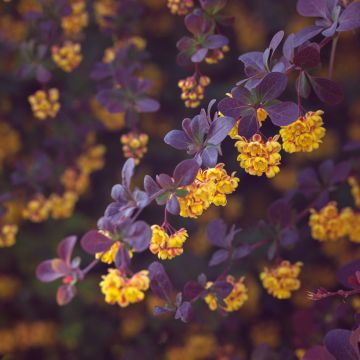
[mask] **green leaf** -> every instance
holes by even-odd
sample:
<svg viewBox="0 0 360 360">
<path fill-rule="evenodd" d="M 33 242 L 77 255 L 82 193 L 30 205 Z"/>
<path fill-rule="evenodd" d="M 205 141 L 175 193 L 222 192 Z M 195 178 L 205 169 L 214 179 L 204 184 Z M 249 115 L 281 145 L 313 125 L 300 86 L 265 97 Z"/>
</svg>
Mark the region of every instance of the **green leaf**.
<svg viewBox="0 0 360 360">
<path fill-rule="evenodd" d="M 181 197 L 185 197 L 189 192 L 185 189 L 177 189 L 175 193 L 176 196 Z"/>
</svg>

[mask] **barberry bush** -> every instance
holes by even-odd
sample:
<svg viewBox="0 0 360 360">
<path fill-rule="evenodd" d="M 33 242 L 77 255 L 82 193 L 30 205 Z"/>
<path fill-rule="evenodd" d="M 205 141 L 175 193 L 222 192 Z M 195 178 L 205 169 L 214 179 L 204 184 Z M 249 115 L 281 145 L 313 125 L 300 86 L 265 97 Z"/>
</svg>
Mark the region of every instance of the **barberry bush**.
<svg viewBox="0 0 360 360">
<path fill-rule="evenodd" d="M 2 79 L 0 105 L 0 306 L 4 315 L 0 325 L 0 353 L 9 359 L 62 358 L 268 360 L 360 360 L 360 250 L 360 131 L 359 54 L 360 2 L 356 0 L 239 1 L 233 0 L 5 0 L 0 5 L 0 72 Z"/>
</svg>

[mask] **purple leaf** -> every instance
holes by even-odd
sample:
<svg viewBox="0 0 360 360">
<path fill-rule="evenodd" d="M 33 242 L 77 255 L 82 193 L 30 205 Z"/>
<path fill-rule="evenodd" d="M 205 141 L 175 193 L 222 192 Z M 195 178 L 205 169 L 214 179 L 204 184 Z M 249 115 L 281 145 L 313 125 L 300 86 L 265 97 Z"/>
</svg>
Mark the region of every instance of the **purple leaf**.
<svg viewBox="0 0 360 360">
<path fill-rule="evenodd" d="M 253 135 L 258 131 L 258 123 L 256 113 L 253 109 L 250 113 L 242 117 L 240 120 L 238 128 L 238 134 L 247 138 L 249 138 Z"/>
<path fill-rule="evenodd" d="M 77 291 L 76 290 L 75 286 L 69 285 L 63 285 L 58 288 L 56 296 L 56 300 L 58 305 L 62 306 L 67 304 L 70 303 L 75 296 Z"/>
<path fill-rule="evenodd" d="M 323 78 L 317 77 L 310 77 L 310 81 L 315 92 L 319 99 L 325 103 L 331 105 L 336 105 L 340 103 L 343 99 L 344 95 L 342 90 L 339 85 L 335 82 L 331 80 Z"/>
<path fill-rule="evenodd" d="M 182 37 L 177 43 L 176 45 L 178 50 L 182 51 L 186 51 L 194 46 L 195 46 L 196 42 L 195 40 L 189 37 Z"/>
<path fill-rule="evenodd" d="M 173 288 L 169 278 L 165 271 L 163 265 L 158 262 L 154 262 L 148 267 L 149 271 L 150 285 L 151 289 L 157 296 L 166 301 L 170 303 L 170 298 Z"/>
<path fill-rule="evenodd" d="M 271 52 L 270 58 L 272 58 L 276 50 L 280 44 L 284 36 L 284 31 L 280 30 L 282 31 L 278 31 L 273 37 L 271 41 L 270 40 L 269 48 Z"/>
<path fill-rule="evenodd" d="M 135 189 L 134 193 L 133 191 L 133 199 L 135 200 L 136 206 L 136 207 L 141 209 L 142 208 L 146 207 L 149 203 L 149 197 L 146 192 L 142 191 L 138 189 Z"/>
<path fill-rule="evenodd" d="M 351 2 L 345 9 L 342 13 L 339 18 L 339 25 L 337 29 L 337 31 L 347 31 L 356 29 L 356 28 L 360 27 L 360 3 L 358 2 Z"/>
<path fill-rule="evenodd" d="M 36 78 L 40 83 L 44 84 L 50 81 L 51 77 L 51 73 L 42 65 L 38 65 L 36 69 Z"/>
<path fill-rule="evenodd" d="M 241 111 L 249 107 L 245 104 L 241 103 L 236 99 L 228 97 L 226 97 L 219 102 L 218 107 L 219 111 L 220 111 L 225 115 L 237 119 L 241 116 Z"/>
<path fill-rule="evenodd" d="M 146 175 L 144 179 L 144 188 L 150 197 L 160 191 L 161 188 L 158 185 L 153 179 L 151 176 L 147 175 Z"/>
<path fill-rule="evenodd" d="M 201 33 L 205 32 L 206 28 L 206 21 L 203 17 L 202 15 L 191 13 L 192 14 L 188 14 L 185 18 L 185 23 L 186 27 L 190 32 L 196 36 L 200 35 Z"/>
<path fill-rule="evenodd" d="M 190 185 L 194 180 L 197 174 L 199 169 L 199 165 L 196 160 L 190 159 L 189 160 L 185 160 L 179 163 L 176 167 L 173 174 L 173 177 L 178 187 L 179 186 L 183 186 Z"/>
<path fill-rule="evenodd" d="M 320 63 L 320 48 L 318 44 L 314 43 L 311 43 L 307 45 L 298 50 L 294 57 L 294 63 L 295 65 L 304 69 L 311 68 L 318 66 Z"/>
<path fill-rule="evenodd" d="M 287 101 L 283 102 L 277 104 L 265 107 L 265 109 L 268 113 L 271 120 L 274 125 L 281 126 L 285 126 L 290 124 L 294 122 L 299 116 L 299 109 L 296 104 L 292 102 Z"/>
<path fill-rule="evenodd" d="M 156 176 L 156 179 L 159 185 L 164 189 L 168 189 L 172 188 L 174 183 L 172 178 L 169 175 L 165 174 L 160 174 Z"/>
<path fill-rule="evenodd" d="M 215 219 L 208 224 L 207 229 L 207 236 L 211 244 L 215 246 L 222 247 L 226 247 L 226 245 L 225 240 L 227 231 L 227 227 L 225 223 L 222 219 Z"/>
<path fill-rule="evenodd" d="M 123 103 L 124 101 L 123 97 L 122 92 L 116 89 L 104 89 L 99 92 L 96 97 L 100 104 L 104 106 L 107 110 L 109 112 L 113 114 L 116 113 L 124 112 L 124 107 Z"/>
<path fill-rule="evenodd" d="M 317 35 L 323 30 L 322 26 L 313 25 L 313 26 L 308 27 L 301 30 L 294 35 L 294 39 L 293 43 L 294 47 L 297 47 L 303 44 Z"/>
<path fill-rule="evenodd" d="M 333 161 L 329 159 L 322 162 L 319 167 L 319 172 L 320 178 L 323 184 L 328 185 L 330 185 L 332 176 L 334 172 L 335 166 Z"/>
<path fill-rule="evenodd" d="M 347 360 L 358 360 L 356 353 L 350 345 L 350 341 L 351 331 L 342 329 L 334 329 L 329 331 L 326 335 L 324 339 L 324 343 L 327 349 L 336 359 Z"/>
<path fill-rule="evenodd" d="M 191 57 L 191 61 L 194 63 L 199 63 L 203 61 L 206 56 L 208 52 L 208 49 L 206 48 L 199 48 Z"/>
<path fill-rule="evenodd" d="M 141 252 L 148 249 L 151 240 L 152 232 L 150 226 L 146 222 L 142 221 L 138 221 L 133 223 L 127 231 L 124 240 L 131 245 L 132 249 L 136 252 Z"/>
<path fill-rule="evenodd" d="M 286 227 L 290 225 L 292 220 L 292 209 L 289 203 L 286 199 L 280 199 L 275 201 L 271 204 L 267 210 L 267 216 L 269 220 L 269 222 L 273 225 L 279 225 L 282 227 Z"/>
<path fill-rule="evenodd" d="M 294 34 L 290 34 L 286 39 L 283 45 L 283 54 L 286 59 L 290 61 L 292 61 L 294 54 L 294 49 L 295 47 L 294 42 L 295 36 Z"/>
<path fill-rule="evenodd" d="M 175 319 L 180 319 L 185 323 L 191 320 L 192 316 L 192 307 L 190 302 L 184 301 L 177 310 L 175 314 Z"/>
<path fill-rule="evenodd" d="M 191 300 L 195 298 L 201 294 L 204 290 L 203 286 L 201 286 L 198 282 L 194 281 L 190 281 L 185 284 L 183 294 L 184 294 L 184 298 L 188 300 Z"/>
<path fill-rule="evenodd" d="M 66 275 L 67 271 L 67 268 L 65 262 L 59 259 L 54 259 L 52 260 L 47 260 L 42 262 L 37 266 L 36 271 L 36 275 L 39 280 L 43 282 L 51 282 L 62 277 Z"/>
<path fill-rule="evenodd" d="M 129 189 L 130 187 L 131 180 L 133 176 L 135 167 L 135 164 L 134 159 L 130 158 L 124 163 L 121 174 L 122 176 L 122 184 L 125 188 Z"/>
<path fill-rule="evenodd" d="M 281 230 L 279 236 L 280 244 L 283 246 L 287 247 L 292 246 L 297 243 L 300 239 L 298 231 L 297 231 L 293 228 L 285 228 Z"/>
<path fill-rule="evenodd" d="M 263 103 L 273 100 L 280 96 L 286 88 L 287 84 L 287 77 L 285 74 L 277 72 L 268 73 L 257 87 L 257 91 L 260 98 Z"/>
<path fill-rule="evenodd" d="M 261 52 L 249 52 L 239 56 L 239 58 L 238 59 L 244 63 L 245 67 L 245 71 L 246 75 L 251 76 L 255 75 L 257 72 L 262 71 L 264 70 L 263 57 L 263 53 Z"/>
<path fill-rule="evenodd" d="M 161 315 L 166 314 L 173 311 L 174 310 L 172 310 L 167 307 L 165 307 L 155 306 L 153 310 L 153 314 L 156 316 L 160 316 Z"/>
<path fill-rule="evenodd" d="M 310 196 L 311 196 L 317 193 L 322 190 L 322 188 L 321 184 L 318 179 L 317 175 L 314 169 L 310 168 L 305 168 L 307 169 L 302 170 L 298 176 L 297 178 L 297 182 L 299 187 L 299 190 L 305 194 L 303 195 Z"/>
<path fill-rule="evenodd" d="M 336 275 L 339 282 L 346 287 L 349 288 L 355 289 L 360 287 L 360 260 L 358 259 L 357 259 L 343 266 L 338 270 Z"/>
<path fill-rule="evenodd" d="M 342 161 L 336 164 L 333 172 L 331 181 L 333 184 L 337 184 L 343 182 L 349 177 L 351 170 L 352 166 L 351 162 L 346 160 L 347 161 Z"/>
<path fill-rule="evenodd" d="M 216 163 L 217 165 L 218 153 L 218 149 L 215 147 L 206 147 L 201 153 L 201 159 L 200 157 L 201 163 L 204 167 L 211 167 L 209 168 L 215 167 Z"/>
<path fill-rule="evenodd" d="M 65 238 L 59 243 L 59 244 L 57 248 L 57 253 L 61 260 L 62 259 L 66 264 L 70 264 L 72 252 L 74 247 L 77 240 L 77 236 L 70 236 Z"/>
<path fill-rule="evenodd" d="M 168 212 L 174 215 L 179 215 L 180 211 L 180 207 L 179 202 L 176 196 L 171 196 L 169 200 L 168 200 L 166 204 L 166 208 Z"/>
<path fill-rule="evenodd" d="M 129 194 L 127 189 L 121 184 L 117 184 L 113 186 L 111 190 L 111 198 L 116 201 L 127 201 L 129 197 Z"/>
<path fill-rule="evenodd" d="M 223 299 L 230 295 L 231 292 L 233 288 L 233 285 L 226 281 L 217 281 L 211 286 L 210 290 L 220 299 Z"/>
<path fill-rule="evenodd" d="M 327 350 L 324 346 L 314 346 L 307 351 L 302 359 L 303 360 L 336 360 Z"/>
<path fill-rule="evenodd" d="M 190 138 L 186 135 L 184 131 L 178 130 L 173 130 L 169 132 L 165 135 L 164 141 L 165 143 L 173 147 L 178 150 L 186 150 L 190 142 Z"/>
<path fill-rule="evenodd" d="M 136 108 L 137 108 L 139 112 L 155 112 L 159 110 L 160 106 L 159 102 L 153 99 L 148 98 L 144 98 L 136 101 Z"/>
<path fill-rule="evenodd" d="M 80 242 L 83 249 L 90 254 L 91 254 L 101 253 L 106 251 L 114 244 L 113 240 L 102 234 L 96 230 L 90 230 L 83 236 Z"/>
<path fill-rule="evenodd" d="M 211 123 L 207 139 L 207 143 L 212 143 L 210 144 L 216 145 L 220 144 L 226 137 L 235 124 L 235 119 L 231 117 L 223 116 L 225 117 L 220 117 L 216 120 Z"/>
<path fill-rule="evenodd" d="M 217 250 L 212 256 L 209 262 L 209 266 L 214 266 L 218 265 L 222 263 L 228 259 L 230 254 L 228 250 L 224 249 L 219 249 L 221 250 Z"/>
<path fill-rule="evenodd" d="M 213 35 L 208 36 L 204 44 L 205 47 L 209 49 L 217 49 L 222 47 L 228 44 L 228 38 L 225 36 L 217 34 Z"/>
<path fill-rule="evenodd" d="M 232 257 L 234 260 L 237 259 L 241 259 L 247 256 L 252 252 L 252 248 L 251 245 L 247 244 L 243 244 L 234 249 L 234 251 Z"/>
<path fill-rule="evenodd" d="M 304 98 L 308 98 L 310 94 L 311 90 L 311 88 L 305 72 L 301 71 L 299 75 L 296 80 L 296 89 L 300 96 Z"/>
<path fill-rule="evenodd" d="M 298 0 L 297 5 L 297 10 L 300 15 L 307 17 L 321 17 L 326 18 L 327 16 L 327 1 L 325 0 Z"/>
</svg>

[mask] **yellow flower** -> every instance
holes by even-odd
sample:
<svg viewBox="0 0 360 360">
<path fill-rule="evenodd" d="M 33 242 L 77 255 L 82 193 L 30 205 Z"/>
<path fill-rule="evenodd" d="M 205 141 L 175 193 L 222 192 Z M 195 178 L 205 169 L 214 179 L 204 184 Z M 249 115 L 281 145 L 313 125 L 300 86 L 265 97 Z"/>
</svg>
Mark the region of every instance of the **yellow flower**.
<svg viewBox="0 0 360 360">
<path fill-rule="evenodd" d="M 59 68 L 60 68 L 66 72 L 70 72 L 74 70 L 79 65 L 82 60 L 81 47 L 80 43 L 75 43 L 70 41 L 66 41 L 61 47 L 55 46 L 51 47 L 52 57 L 53 61 L 57 64 Z"/>
<path fill-rule="evenodd" d="M 179 198 L 180 210 L 180 216 L 185 217 L 197 218 L 199 216 L 212 204 L 216 206 L 225 206 L 227 202 L 226 195 L 232 193 L 237 187 L 240 179 L 235 176 L 235 172 L 229 176 L 224 168 L 224 164 L 220 163 L 214 168 L 210 168 L 205 170 L 199 169 L 195 181 L 190 185 L 183 188 L 188 192 L 186 196 Z"/>
<path fill-rule="evenodd" d="M 57 114 L 60 109 L 59 96 L 59 92 L 57 88 L 52 88 L 47 91 L 41 90 L 36 91 L 34 94 L 29 96 L 28 99 L 34 116 L 40 120 L 44 120 L 49 117 L 55 118 Z"/>
<path fill-rule="evenodd" d="M 104 155 L 105 157 L 106 147 L 103 145 L 99 144 L 97 145 L 93 145 L 88 148 L 77 160 L 77 165 L 82 172 L 89 174 L 93 172 L 102 169 L 105 163 Z"/>
<path fill-rule="evenodd" d="M 303 263 L 299 262 L 292 264 L 288 261 L 283 261 L 277 266 L 269 269 L 265 268 L 263 272 L 260 274 L 260 278 L 264 287 L 268 293 L 278 299 L 287 299 L 291 297 L 291 292 L 299 289 L 301 284 L 298 278 L 300 274 Z"/>
<path fill-rule="evenodd" d="M 201 101 L 204 97 L 205 87 L 210 84 L 210 78 L 206 76 L 202 76 L 198 79 L 195 78 L 195 75 L 179 81 L 178 85 L 182 92 L 181 97 L 182 100 L 185 101 L 185 106 L 189 108 L 195 108 L 199 106 Z"/>
<path fill-rule="evenodd" d="M 224 305 L 219 304 L 215 295 L 211 293 L 207 294 L 204 299 L 208 305 L 210 310 L 215 311 L 219 306 L 223 310 L 227 312 L 231 312 L 239 310 L 248 299 L 248 291 L 244 283 L 244 277 L 240 277 L 237 281 L 233 276 L 229 275 L 225 278 L 227 282 L 233 285 L 233 288 L 230 294 L 224 299 Z M 211 282 L 207 282 L 206 288 L 209 288 L 214 284 Z"/>
<path fill-rule="evenodd" d="M 100 259 L 103 262 L 108 264 L 112 264 L 115 260 L 115 258 L 121 246 L 121 244 L 119 241 L 115 241 L 113 245 L 110 248 L 110 249 L 103 253 L 96 253 L 95 256 L 96 259 Z"/>
<path fill-rule="evenodd" d="M 159 259 L 165 260 L 168 259 L 172 259 L 177 256 L 181 255 L 183 252 L 183 247 L 184 243 L 188 237 L 187 229 L 182 228 L 173 233 L 169 235 L 164 228 L 158 225 L 152 225 L 152 237 L 150 246 L 150 250 L 153 254 L 157 254 Z"/>
<path fill-rule="evenodd" d="M 338 210 L 336 202 L 330 202 L 318 212 L 312 208 L 311 213 L 309 220 L 309 225 L 311 229 L 311 233 L 312 237 L 316 240 L 323 241 L 336 241 L 346 236 L 348 232 L 348 223 L 350 214 L 348 210 L 344 209 L 340 214 Z"/>
<path fill-rule="evenodd" d="M 147 146 L 149 138 L 147 134 L 143 133 L 139 133 L 131 131 L 131 132 L 122 135 L 120 139 L 122 146 L 124 157 L 129 158 L 134 158 L 135 164 L 139 164 L 140 161 L 147 152 Z"/>
<path fill-rule="evenodd" d="M 205 58 L 205 62 L 208 64 L 216 64 L 224 58 L 224 53 L 229 51 L 230 49 L 228 45 L 226 45 L 222 47 L 222 48 L 210 50 Z"/>
<path fill-rule="evenodd" d="M 323 125 L 323 121 L 322 116 L 324 112 L 320 110 L 313 112 L 309 112 L 304 116 L 301 117 L 293 123 L 287 126 L 281 128 L 280 132 L 283 142 L 283 147 L 285 151 L 290 153 L 299 152 L 311 152 L 319 148 L 326 131 Z"/>
<path fill-rule="evenodd" d="M 102 280 L 100 283 L 101 290 L 105 297 L 105 302 L 112 304 L 117 304 L 121 307 L 125 307 L 130 304 L 139 302 L 143 300 L 145 296 L 144 293 L 149 287 L 149 282 L 148 271 L 144 270 L 134 274 L 132 277 L 128 277 L 117 269 L 108 269 L 108 274 L 102 276 Z"/>
<path fill-rule="evenodd" d="M 281 158 L 280 152 L 281 146 L 278 141 L 279 137 L 278 135 L 272 138 L 269 138 L 265 143 L 262 139 L 261 135 L 255 134 L 249 141 L 244 137 L 239 137 L 239 140 L 235 144 L 235 146 L 238 150 L 239 154 L 237 159 L 240 163 L 240 165 L 248 174 L 253 175 L 260 176 L 264 174 L 269 178 L 274 177 L 280 170 L 279 166 Z"/>
<path fill-rule="evenodd" d="M 0 229 L 0 248 L 3 247 L 10 247 L 14 245 L 16 241 L 16 237 L 18 230 L 18 226 L 13 224 L 4 224 Z"/>
<path fill-rule="evenodd" d="M 86 2 L 83 0 L 71 0 L 71 14 L 64 16 L 61 20 L 61 26 L 65 33 L 65 34 L 70 36 L 74 35 L 78 35 L 82 30 L 82 29 L 88 25 L 88 14 L 86 10 Z"/>
<path fill-rule="evenodd" d="M 61 177 L 61 182 L 66 190 L 72 192 L 74 192 L 79 195 L 83 194 L 88 188 L 89 186 L 89 174 L 81 171 L 77 170 L 74 168 L 68 167 L 70 168 L 66 168 L 62 176 Z"/>
<path fill-rule="evenodd" d="M 260 128 L 262 124 L 265 121 L 268 116 L 268 115 L 267 111 L 263 108 L 259 107 L 261 108 L 258 108 L 256 112 L 257 114 L 257 119 L 259 123 Z"/>
<path fill-rule="evenodd" d="M 356 178 L 352 176 L 348 179 L 349 184 L 351 188 L 351 193 L 354 199 L 355 205 L 358 207 L 360 207 L 360 187 L 358 182 Z"/>
<path fill-rule="evenodd" d="M 125 124 L 125 114 L 123 113 L 110 114 L 96 99 L 95 97 L 90 100 L 90 104 L 91 108 L 95 115 L 97 119 L 101 121 L 101 122 L 105 127 L 107 129 L 111 131 L 120 130 L 124 128 Z"/>
<path fill-rule="evenodd" d="M 96 0 L 93 5 L 95 14 L 95 19 L 97 23 L 101 28 L 105 28 L 108 27 L 109 23 L 109 18 L 114 17 L 115 17 L 117 13 L 116 13 L 119 5 L 118 5 L 117 1 L 111 0 Z"/>
<path fill-rule="evenodd" d="M 189 11 L 194 5 L 193 0 L 168 0 L 167 3 L 168 8 L 169 8 L 171 13 L 175 15 L 186 15 Z"/>
<path fill-rule="evenodd" d="M 42 194 L 38 193 L 33 196 L 28 202 L 23 210 L 23 218 L 35 223 L 43 222 L 44 221 L 48 219 L 51 207 L 49 201 Z"/>
<path fill-rule="evenodd" d="M 360 213 L 356 213 L 350 208 L 344 208 L 341 213 L 341 216 L 345 224 L 346 229 L 349 240 L 356 243 L 360 243 Z"/>
<path fill-rule="evenodd" d="M 62 219 L 69 218 L 73 214 L 75 205 L 78 200 L 78 196 L 75 192 L 67 191 L 61 196 L 57 194 L 51 194 L 49 198 L 49 203 L 51 215 L 54 219 Z"/>
<path fill-rule="evenodd" d="M 237 139 L 238 137 L 238 128 L 240 121 L 241 120 L 237 120 L 234 126 L 230 131 L 228 135 L 233 139 Z"/>
<path fill-rule="evenodd" d="M 0 169 L 4 160 L 12 157 L 20 150 L 21 146 L 20 138 L 18 132 L 6 123 L 1 121 L 0 122 Z"/>
</svg>

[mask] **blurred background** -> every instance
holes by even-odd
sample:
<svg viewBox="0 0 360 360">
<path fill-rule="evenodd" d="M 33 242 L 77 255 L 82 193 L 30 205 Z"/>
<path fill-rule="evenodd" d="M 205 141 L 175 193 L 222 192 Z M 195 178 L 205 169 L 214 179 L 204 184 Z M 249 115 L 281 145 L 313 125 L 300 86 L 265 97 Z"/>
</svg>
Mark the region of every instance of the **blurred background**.
<svg viewBox="0 0 360 360">
<path fill-rule="evenodd" d="M 72 107 L 56 120 L 43 123 L 34 121 L 27 97 L 40 87 L 35 80 L 18 80 L 19 48 L 31 30 L 22 16 L 27 7 L 36 6 L 36 1 L 26 0 L 0 2 L 0 121 L 7 121 L 18 136 L 18 140 L 10 140 L 9 133 L 0 129 L 0 155 L 13 146 L 17 149 L 0 163 L 0 193 L 12 190 L 14 177 L 22 173 L 29 151 L 45 154 L 49 163 L 47 169 L 32 167 L 34 176 L 50 172 L 55 184 L 59 179 L 60 156 L 54 151 L 69 147 L 76 148 L 79 139 L 72 134 L 68 124 L 95 129 L 97 143 L 106 146 L 104 166 L 91 175 L 89 185 L 79 201 L 72 216 L 67 219 L 53 219 L 37 224 L 21 220 L 22 203 L 21 196 L 7 202 L 7 219 L 20 225 L 15 245 L 0 249 L 0 354 L 4 354 L 3 359 L 163 359 L 167 360 L 294 359 L 300 358 L 302 350 L 320 342 L 325 332 L 336 325 L 351 326 L 353 310 L 360 310 L 360 297 L 344 303 L 333 299 L 319 303 L 310 302 L 306 297 L 306 291 L 317 287 L 336 288 L 335 271 L 339 266 L 360 255 L 356 246 L 345 241 L 332 244 L 321 244 L 312 240 L 306 231 L 299 243 L 285 255 L 291 261 L 301 260 L 305 264 L 301 277 L 303 287 L 288 301 L 279 301 L 266 294 L 258 279 L 259 272 L 268 262 L 264 251 L 235 264 L 232 272 L 236 275 L 246 275 L 246 283 L 249 289 L 249 299 L 241 310 L 223 317 L 201 304 L 196 308 L 194 322 L 184 324 L 169 317 L 153 317 L 152 308 L 160 302 L 148 291 L 144 302 L 123 309 L 106 304 L 99 289 L 100 276 L 106 272 L 105 264 L 98 265 L 78 288 L 78 295 L 70 305 L 58 307 L 55 300 L 57 283 L 42 284 L 35 277 L 35 268 L 39 262 L 55 256 L 57 243 L 71 233 L 80 237 L 88 230 L 96 227 L 96 222 L 110 201 L 110 187 L 120 181 L 120 170 L 124 160 L 120 138 L 124 131 L 122 125 L 111 131 L 105 124 L 108 115 L 94 107 L 82 112 L 85 98 L 90 107 L 96 86 L 88 75 L 111 41 L 101 34 L 92 21 L 85 30 L 86 36 L 82 42 L 84 60 L 71 75 L 55 70 L 51 84 L 59 88 L 64 105 L 72 103 Z M 208 269 L 207 264 L 212 252 L 205 230 L 207 223 L 218 215 L 244 229 L 255 225 L 266 213 L 267 206 L 286 191 L 295 187 L 298 170 L 326 159 L 339 159 L 344 142 L 351 139 L 360 140 L 360 97 L 359 34 L 346 33 L 341 35 L 334 74 L 345 89 L 345 102 L 335 108 L 320 106 L 319 101 L 312 97 L 303 104 L 310 111 L 323 110 L 327 135 L 320 149 L 308 155 L 296 154 L 283 158 L 281 172 L 272 180 L 245 175 L 236 161 L 237 152 L 231 139 L 225 141 L 222 162 L 226 163 L 227 172 L 236 171 L 241 179 L 237 191 L 228 198 L 228 206 L 224 208 L 211 207 L 198 221 L 171 218 L 174 226 L 185 226 L 191 234 L 185 245 L 183 255 L 165 264 L 174 283 L 180 287 L 205 270 L 210 278 L 220 272 L 218 268 Z M 135 27 L 136 34 L 146 39 L 148 56 L 142 73 L 153 81 L 151 95 L 160 101 L 161 109 L 157 113 L 141 115 L 141 130 L 149 135 L 148 151 L 137 169 L 135 181 L 141 188 L 144 174 L 168 173 L 186 155 L 165 145 L 162 138 L 169 130 L 181 127 L 182 118 L 196 116 L 198 109 L 186 109 L 180 99 L 179 80 L 192 74 L 192 69 L 183 69 L 176 65 L 176 43 L 186 32 L 182 17 L 172 15 L 166 6 L 166 0 L 143 0 L 143 12 Z M 242 76 L 242 64 L 236 59 L 244 52 L 264 49 L 275 32 L 282 29 L 288 34 L 309 25 L 309 20 L 296 15 L 296 1 L 262 0 L 229 0 L 224 12 L 235 17 L 234 26 L 223 29 L 230 40 L 230 50 L 219 64 L 200 68 L 212 79 L 202 105 L 206 107 L 209 100 L 222 98 Z M 152 205 L 142 216 L 152 225 L 162 220 L 162 210 Z M 155 260 L 155 256 L 147 252 L 136 257 L 135 266 L 139 271 Z M 85 264 L 93 260 L 77 246 L 74 253 L 81 256 Z M 295 99 L 295 93 L 290 89 L 284 98 Z M 49 145 L 47 141 L 54 133 L 57 140 Z M 329 54 L 327 48 L 322 59 L 326 65 Z M 319 73 L 327 74 L 327 69 L 325 64 Z"/>
</svg>

